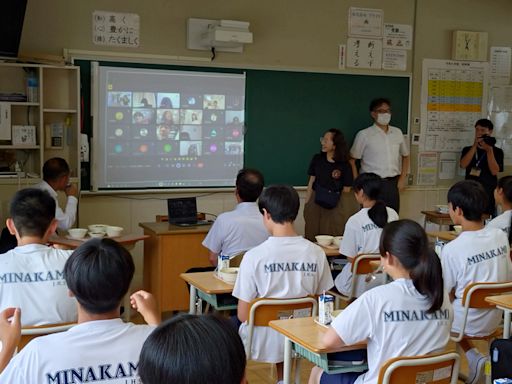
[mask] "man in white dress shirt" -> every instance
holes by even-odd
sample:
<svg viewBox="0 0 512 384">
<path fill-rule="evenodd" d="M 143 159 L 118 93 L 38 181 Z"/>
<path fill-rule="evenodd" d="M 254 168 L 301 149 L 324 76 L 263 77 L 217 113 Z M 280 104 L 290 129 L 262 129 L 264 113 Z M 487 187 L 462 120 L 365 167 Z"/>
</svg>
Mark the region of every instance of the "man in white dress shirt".
<svg viewBox="0 0 512 384">
<path fill-rule="evenodd" d="M 43 181 L 35 187 L 48 191 L 55 200 L 56 202 L 56 209 L 55 216 L 58 222 L 58 229 L 66 230 L 72 227 L 75 221 L 77 211 L 78 199 L 78 190 L 76 185 L 70 183 L 70 167 L 64 159 L 56 157 L 47 160 L 43 166 Z M 59 207 L 58 200 L 58 191 L 63 191 L 67 197 L 66 208 L 63 210 Z"/>
<path fill-rule="evenodd" d="M 357 160 L 361 160 L 361 173 L 372 172 L 377 174 L 383 178 L 383 187 L 381 197 L 388 207 L 392 208 L 399 214 L 400 201 L 399 192 L 404 188 L 406 181 L 406 177 L 409 166 L 409 149 L 404 139 L 402 131 L 398 128 L 389 125 L 391 118 L 391 104 L 388 99 L 381 98 L 373 100 L 370 104 L 370 114 L 374 121 L 373 125 L 358 132 L 356 136 L 350 152 L 351 157 Z M 354 179 L 357 175 L 357 171 L 353 165 Z"/>
<path fill-rule="evenodd" d="M 202 244 L 209 249 L 209 259 L 212 265 L 216 266 L 219 254 L 225 256 L 231 259 L 239 254 L 248 250 L 260 244 L 268 238 L 269 234 L 263 223 L 263 219 L 256 202 L 262 191 L 264 186 L 264 180 L 263 176 L 259 171 L 252 169 L 242 169 L 237 173 L 235 195 L 238 204 L 234 210 L 220 214 L 211 228 Z"/>
</svg>

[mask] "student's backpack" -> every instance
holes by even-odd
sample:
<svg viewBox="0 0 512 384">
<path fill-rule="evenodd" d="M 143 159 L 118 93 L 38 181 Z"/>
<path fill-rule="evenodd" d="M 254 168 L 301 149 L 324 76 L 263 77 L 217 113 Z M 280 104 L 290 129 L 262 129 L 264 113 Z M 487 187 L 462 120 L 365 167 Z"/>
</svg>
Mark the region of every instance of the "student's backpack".
<svg viewBox="0 0 512 384">
<path fill-rule="evenodd" d="M 495 339 L 490 346 L 490 352 L 491 370 L 492 380 L 503 378 L 512 378 L 512 339 Z"/>
</svg>

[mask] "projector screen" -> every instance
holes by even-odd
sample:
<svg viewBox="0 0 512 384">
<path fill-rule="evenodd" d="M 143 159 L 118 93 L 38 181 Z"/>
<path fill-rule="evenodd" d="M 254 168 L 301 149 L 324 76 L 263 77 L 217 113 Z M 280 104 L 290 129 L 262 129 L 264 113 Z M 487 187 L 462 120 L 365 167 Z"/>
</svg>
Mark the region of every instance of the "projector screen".
<svg viewBox="0 0 512 384">
<path fill-rule="evenodd" d="M 233 186 L 237 172 L 243 165 L 245 102 L 245 74 L 162 70 L 100 66 L 95 65 L 93 76 L 96 82 L 93 86 L 94 135 L 93 146 L 93 189 L 123 189 Z"/>
</svg>

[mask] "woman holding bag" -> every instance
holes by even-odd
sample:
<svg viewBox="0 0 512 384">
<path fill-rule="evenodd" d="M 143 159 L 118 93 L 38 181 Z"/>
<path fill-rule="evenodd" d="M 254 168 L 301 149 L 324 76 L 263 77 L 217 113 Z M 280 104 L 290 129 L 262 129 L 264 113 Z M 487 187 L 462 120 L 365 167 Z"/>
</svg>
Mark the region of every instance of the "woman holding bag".
<svg viewBox="0 0 512 384">
<path fill-rule="evenodd" d="M 305 237 L 311 241 L 315 241 L 315 236 L 320 234 L 337 236 L 343 233 L 346 220 L 342 212 L 342 192 L 348 192 L 353 182 L 352 168 L 349 163 L 348 146 L 342 133 L 337 129 L 329 129 L 320 140 L 321 144 L 321 152 L 313 156 L 308 171 L 309 178 L 306 197 L 306 203 L 304 208 L 305 230 Z"/>
</svg>

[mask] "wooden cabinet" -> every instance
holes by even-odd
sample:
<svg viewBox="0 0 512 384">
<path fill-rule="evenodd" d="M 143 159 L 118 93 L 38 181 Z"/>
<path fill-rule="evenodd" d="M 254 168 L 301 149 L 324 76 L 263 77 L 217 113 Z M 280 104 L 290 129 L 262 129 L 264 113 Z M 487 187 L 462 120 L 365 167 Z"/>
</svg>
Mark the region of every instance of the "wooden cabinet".
<svg viewBox="0 0 512 384">
<path fill-rule="evenodd" d="M 71 169 L 73 181 L 79 183 L 80 161 L 80 117 L 79 68 L 72 66 L 58 66 L 31 64 L 7 63 L 0 63 L 0 100 L 10 113 L 10 126 L 29 126 L 28 131 L 35 130 L 35 142 L 30 142 L 30 138 L 21 143 L 16 141 L 14 137 L 8 138 L 1 136 L 0 145 L 0 171 L 22 171 L 31 177 L 37 179 L 41 177 L 43 162 L 52 157 L 63 157 L 69 164 Z M 8 100 L 6 95 L 19 94 L 18 98 Z M 16 128 L 12 131 L 27 132 Z M 28 99 L 19 101 L 24 95 Z M 0 183 L 7 180 L 0 177 Z M 29 81 L 31 86 L 29 91 Z"/>
<path fill-rule="evenodd" d="M 154 295 L 162 312 L 173 311 L 189 311 L 189 294 L 185 281 L 180 278 L 180 274 L 185 272 L 190 268 L 211 266 L 208 260 L 208 250 L 202 246 L 202 242 L 210 228 L 210 225 L 184 228 L 169 224 L 165 221 L 155 223 L 142 223 L 138 225 L 144 229 L 144 234 L 151 236 L 144 241 L 144 271 L 143 280 L 144 288 Z"/>
</svg>

